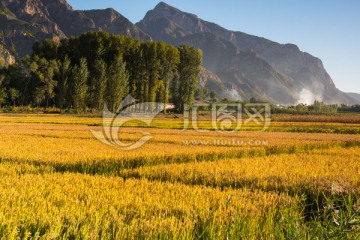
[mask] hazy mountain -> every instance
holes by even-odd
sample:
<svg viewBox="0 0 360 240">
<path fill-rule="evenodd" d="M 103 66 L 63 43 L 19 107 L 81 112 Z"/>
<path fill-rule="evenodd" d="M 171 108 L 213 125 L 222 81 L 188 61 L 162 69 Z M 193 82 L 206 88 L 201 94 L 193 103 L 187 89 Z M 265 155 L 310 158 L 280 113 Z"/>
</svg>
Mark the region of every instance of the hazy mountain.
<svg viewBox="0 0 360 240">
<path fill-rule="evenodd" d="M 337 102 L 352 103 L 356 101 L 336 88 L 332 80 L 324 68 L 321 60 L 305 52 L 301 52 L 297 46 L 292 44 L 281 44 L 262 38 L 239 32 L 230 31 L 218 25 L 203 20 L 192 14 L 183 12 L 162 2 L 153 9 L 147 13 L 143 20 L 136 24 L 155 40 L 161 40 L 173 44 L 189 44 L 201 48 L 204 52 L 204 66 L 218 75 L 225 83 L 237 86 L 240 94 L 246 98 L 250 96 L 260 96 L 283 103 L 295 103 L 299 101 L 309 101 L 314 98 L 328 102 Z"/>
<path fill-rule="evenodd" d="M 76 36 L 87 31 L 106 31 L 112 33 L 124 35 L 143 40 L 148 40 L 151 38 L 143 32 L 126 18 L 112 9 L 85 11 L 76 11 L 64 0 L 1 0 L 0 7 L 0 31 L 5 41 L 7 49 L 11 49 L 13 45 L 16 47 L 17 55 L 21 57 L 27 54 L 31 53 L 32 46 L 35 41 L 41 41 L 48 38 L 53 39 L 63 38 L 69 36 Z"/>
<path fill-rule="evenodd" d="M 290 80 L 277 72 L 265 61 L 252 52 L 243 52 L 238 49 L 231 43 L 210 33 L 200 33 L 183 37 L 176 40 L 176 45 L 189 44 L 194 46 L 203 50 L 203 65 L 208 69 L 218 75 L 229 91 L 233 90 L 237 90 L 241 97 L 248 99 L 253 96 L 277 102 L 294 102 L 293 94 L 290 85 Z"/>
</svg>

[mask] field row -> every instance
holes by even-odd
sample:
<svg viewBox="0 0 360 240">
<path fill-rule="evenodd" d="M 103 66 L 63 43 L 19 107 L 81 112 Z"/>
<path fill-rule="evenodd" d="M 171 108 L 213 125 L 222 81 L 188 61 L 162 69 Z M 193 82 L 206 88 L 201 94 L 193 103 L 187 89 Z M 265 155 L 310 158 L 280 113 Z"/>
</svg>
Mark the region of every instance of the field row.
<svg viewBox="0 0 360 240">
<path fill-rule="evenodd" d="M 320 133 L 356 134 L 360 134 L 360 114 L 349 114 L 345 115 L 317 115 L 311 116 L 289 115 L 272 115 L 270 125 L 266 130 L 272 132 L 297 132 Z M 44 115 L 9 114 L 5 115 L 0 115 L 0 123 L 45 124 L 77 125 L 94 126 L 110 126 L 112 119 L 104 119 L 97 117 L 82 117 L 74 115 L 60 115 L 52 114 Z M 214 130 L 214 123 L 210 120 L 209 113 L 204 116 L 199 116 L 197 121 L 187 120 L 181 115 L 160 115 L 151 122 L 149 126 L 140 121 L 136 120 L 137 116 L 119 119 L 124 122 L 123 127 L 170 129 L 187 129 Z M 244 118 L 241 122 L 241 131 L 263 131 L 265 123 L 259 119 L 256 120 L 259 122 L 251 121 L 247 121 Z M 119 126 L 119 122 L 114 121 L 113 126 Z M 219 121 L 216 129 L 220 127 L 222 121 Z"/>
<path fill-rule="evenodd" d="M 246 189 L 221 191 L 220 189 L 169 183 L 153 182 L 145 180 L 134 180 L 130 179 L 125 181 L 121 178 L 94 176 L 89 176 L 78 174 L 58 174 L 44 173 L 42 168 L 37 175 L 32 167 L 16 165 L 12 167 L 23 170 L 21 174 L 12 172 L 8 164 L 0 164 L 0 237 L 7 239 L 35 239 L 40 236 L 44 239 L 60 238 L 65 239 L 133 239 L 145 238 L 150 239 L 196 239 L 200 238 L 213 239 L 237 239 L 246 237 L 248 239 L 270 238 L 292 236 L 293 230 L 286 229 L 287 225 L 275 224 L 280 215 L 286 223 L 299 224 L 302 220 L 297 207 L 297 199 L 281 194 L 269 193 L 257 191 L 253 192 Z"/>
<path fill-rule="evenodd" d="M 221 160 L 213 162 L 201 162 L 193 163 L 160 165 L 148 167 L 142 167 L 135 169 L 122 171 L 120 175 L 126 178 L 142 178 L 167 182 L 190 184 L 191 185 L 202 185 L 214 187 L 239 189 L 244 188 L 257 190 L 282 192 L 294 195 L 300 195 L 305 194 L 309 196 L 317 196 L 321 194 L 332 195 L 345 195 L 353 193 L 360 193 L 360 160 L 360 147 L 346 149 L 342 148 L 335 148 L 324 150 L 314 150 L 310 152 L 305 152 L 293 154 L 283 154 L 263 157 Z"/>
<path fill-rule="evenodd" d="M 124 151 L 112 146 L 108 146 L 102 143 L 93 136 L 90 130 L 96 130 L 101 131 L 101 127 L 93 127 L 78 125 L 23 124 L 3 123 L 0 128 L 0 161 L 31 163 L 51 166 L 62 172 L 66 171 L 99 174 L 113 174 L 125 169 L 152 165 L 191 162 L 199 162 L 220 160 L 226 158 L 239 158 L 308 151 L 314 149 L 324 149 L 336 146 L 348 147 L 360 145 L 360 135 L 323 134 L 254 132 L 241 132 L 225 134 L 214 132 L 202 133 L 192 130 L 183 131 L 177 130 L 145 129 L 153 138 L 140 148 L 130 151 Z M 119 135 L 119 139 L 124 142 L 134 142 L 141 137 L 142 129 L 134 128 L 124 128 Z"/>
</svg>

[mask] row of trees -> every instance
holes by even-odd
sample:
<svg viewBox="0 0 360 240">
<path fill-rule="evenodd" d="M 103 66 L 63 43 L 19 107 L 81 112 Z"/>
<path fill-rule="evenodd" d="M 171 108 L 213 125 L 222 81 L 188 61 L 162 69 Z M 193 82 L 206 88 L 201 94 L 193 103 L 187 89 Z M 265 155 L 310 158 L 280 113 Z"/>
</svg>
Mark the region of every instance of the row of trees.
<svg viewBox="0 0 360 240">
<path fill-rule="evenodd" d="M 341 107 L 339 107 L 338 111 L 341 112 L 345 112 L 360 113 L 360 105 L 356 104 L 358 105 L 346 106 L 348 105 L 341 105 Z"/>
<path fill-rule="evenodd" d="M 160 42 L 148 42 L 144 43 L 133 39 L 101 32 L 89 32 L 77 37 L 63 39 L 59 41 L 48 40 L 34 45 L 32 56 L 28 56 L 10 66 L 0 69 L 0 105 L 30 105 L 46 107 L 53 106 L 62 109 L 73 109 L 78 112 L 93 109 L 100 111 L 106 103 L 110 110 L 116 111 L 121 101 L 126 95 L 130 94 L 141 102 L 160 102 L 167 104 L 170 100 L 175 104 L 177 111 L 183 111 L 185 104 L 192 105 L 198 81 L 202 58 L 201 52 L 193 47 L 185 46 L 176 47 Z"/>
<path fill-rule="evenodd" d="M 275 113 L 294 114 L 298 114 L 298 113 L 302 114 L 307 113 L 337 113 L 340 109 L 338 104 L 327 104 L 321 101 L 315 100 L 313 104 L 311 105 L 303 104 L 299 104 L 294 106 L 284 107 L 277 107 L 273 106 L 272 112 Z"/>
</svg>

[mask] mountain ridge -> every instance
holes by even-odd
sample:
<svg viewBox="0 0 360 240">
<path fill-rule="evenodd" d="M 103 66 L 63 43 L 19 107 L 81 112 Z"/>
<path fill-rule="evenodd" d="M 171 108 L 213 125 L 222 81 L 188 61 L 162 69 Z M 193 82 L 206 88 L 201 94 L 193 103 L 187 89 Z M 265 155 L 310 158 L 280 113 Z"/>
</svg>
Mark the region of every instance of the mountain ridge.
<svg viewBox="0 0 360 240">
<path fill-rule="evenodd" d="M 338 102 L 353 103 L 355 100 L 336 88 L 334 83 L 329 75 L 326 71 L 320 59 L 300 50 L 295 44 L 280 44 L 264 38 L 251 35 L 237 31 L 230 31 L 216 24 L 200 19 L 195 15 L 184 12 L 161 1 L 154 9 L 147 12 L 143 20 L 135 24 L 145 32 L 151 36 L 154 40 L 163 41 L 173 44 L 177 44 L 179 38 L 196 34 L 208 32 L 220 37 L 236 46 L 239 51 L 248 52 L 255 52 L 263 59 L 276 71 L 286 77 L 288 82 L 290 81 L 293 86 L 293 91 L 298 92 L 297 96 L 292 96 L 295 99 L 301 99 L 300 92 L 304 89 L 313 93 L 313 95 L 320 96 L 322 100 L 329 102 Z M 182 41 L 183 45 L 188 43 Z M 275 98 L 271 95 L 270 98 Z M 292 93 L 287 94 L 292 95 Z"/>
<path fill-rule="evenodd" d="M 111 33 L 123 35 L 145 41 L 153 40 L 166 42 L 174 45 L 187 44 L 195 46 L 203 50 L 204 54 L 204 75 L 200 76 L 199 85 L 203 87 L 209 87 L 218 91 L 220 97 L 228 97 L 229 92 L 235 92 L 245 100 L 253 97 L 278 103 L 287 104 L 295 104 L 302 100 L 316 99 L 331 103 L 343 103 L 350 104 L 359 103 L 357 98 L 338 90 L 323 65 L 321 60 L 305 52 L 300 51 L 299 47 L 293 44 L 281 44 L 264 38 L 251 35 L 238 31 L 230 31 L 216 24 L 203 20 L 194 14 L 184 12 L 161 1 L 153 10 L 148 11 L 143 20 L 134 24 L 114 9 L 75 10 L 64 0 L 2 0 L 0 4 L 0 33 L 4 47 L 0 53 L 0 62 L 12 63 L 15 58 L 20 58 L 25 55 L 31 53 L 33 43 L 47 39 L 60 39 L 71 36 L 76 36 L 88 31 L 105 31 Z"/>
<path fill-rule="evenodd" d="M 360 94 L 358 93 L 347 93 L 348 95 L 355 99 L 360 103 Z"/>
<path fill-rule="evenodd" d="M 75 10 L 68 4 L 66 0 L 2 0 L 0 7 L 0 31 L 3 35 L 6 48 L 10 50 L 13 45 L 17 48 L 17 57 L 19 58 L 31 53 L 33 43 L 47 39 L 59 39 L 72 36 L 77 36 L 87 31 L 106 31 L 110 33 L 119 34 L 145 41 L 152 39 L 143 32 L 125 17 L 113 9 L 81 11 L 83 10 Z"/>
</svg>

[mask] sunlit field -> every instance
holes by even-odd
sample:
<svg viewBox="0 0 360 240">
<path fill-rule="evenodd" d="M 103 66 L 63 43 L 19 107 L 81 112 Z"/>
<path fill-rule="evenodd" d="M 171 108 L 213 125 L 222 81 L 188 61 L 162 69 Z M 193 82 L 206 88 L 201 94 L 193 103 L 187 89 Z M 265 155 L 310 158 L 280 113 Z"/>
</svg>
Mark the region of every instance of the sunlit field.
<svg viewBox="0 0 360 240">
<path fill-rule="evenodd" d="M 254 123 L 245 123 L 239 132 L 215 132 L 207 116 L 201 116 L 198 124 L 200 132 L 190 127 L 183 131 L 184 117 L 174 115 L 159 116 L 149 127 L 137 122 L 130 122 L 120 130 L 119 139 L 127 144 L 136 141 L 145 131 L 153 137 L 140 148 L 129 151 L 106 145 L 94 137 L 91 131 L 102 131 L 102 118 L 70 115 L 2 114 L 0 121 L 0 239 L 330 239 L 360 239 L 360 199 L 360 115 L 330 115 L 308 116 L 274 115 L 269 129 L 260 132 L 261 126 Z"/>
</svg>

